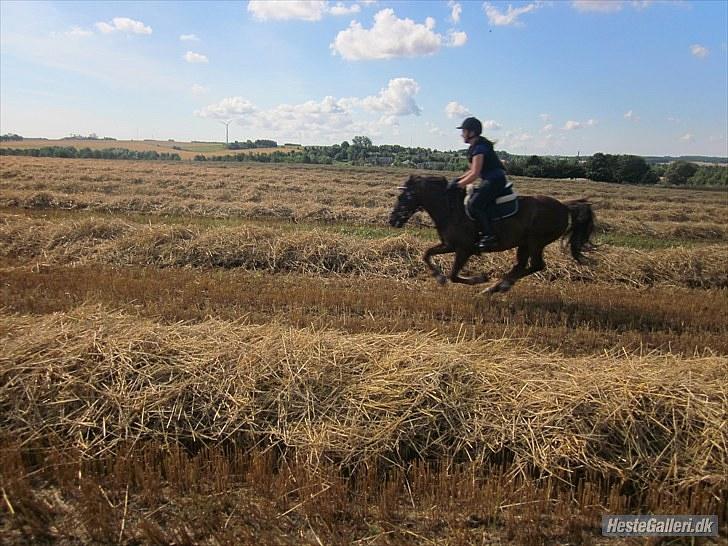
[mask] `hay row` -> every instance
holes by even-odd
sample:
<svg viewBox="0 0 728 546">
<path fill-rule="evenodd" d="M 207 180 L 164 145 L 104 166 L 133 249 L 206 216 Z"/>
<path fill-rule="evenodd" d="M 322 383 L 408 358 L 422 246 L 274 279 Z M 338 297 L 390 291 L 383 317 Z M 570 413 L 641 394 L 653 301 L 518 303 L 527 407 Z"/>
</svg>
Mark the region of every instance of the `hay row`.
<svg viewBox="0 0 728 546">
<path fill-rule="evenodd" d="M 0 157 L 0 206 L 40 209 L 96 210 L 122 212 L 142 212 L 215 217 L 269 217 L 305 221 L 335 221 L 361 225 L 382 225 L 394 204 L 397 187 L 411 174 L 409 170 L 367 167 L 362 168 L 304 165 L 255 164 L 203 164 L 93 160 L 62 160 L 51 158 L 12 157 Z M 527 195 L 550 195 L 562 200 L 587 197 L 594 203 L 598 219 L 598 229 L 613 234 L 641 237 L 725 241 L 728 234 L 725 191 L 700 191 L 600 183 L 581 180 L 550 180 L 512 177 L 520 194 Z M 441 174 L 450 177 L 454 174 L 419 171 L 428 174 Z"/>
<path fill-rule="evenodd" d="M 51 221 L 20 216 L 4 216 L 0 225 L 0 256 L 23 263 L 145 265 L 163 267 L 240 268 L 273 272 L 295 272 L 322 275 L 348 275 L 375 276 L 402 279 L 428 276 L 420 257 L 429 244 L 408 234 L 378 239 L 366 239 L 314 229 L 296 231 L 249 226 L 218 227 L 146 225 L 93 217 L 77 221 Z M 602 246 L 593 265 L 580 266 L 556 244 L 546 250 L 548 269 L 534 278 L 544 283 L 559 279 L 586 282 L 618 283 L 641 288 L 656 285 L 667 285 L 697 288 L 720 288 L 728 286 L 728 246 L 714 245 L 689 248 L 679 247 L 647 251 L 618 247 Z M 470 266 L 473 271 L 486 271 L 496 276 L 509 269 L 514 256 L 512 251 L 473 259 Z M 446 268 L 450 262 L 446 259 L 443 263 Z"/>
<path fill-rule="evenodd" d="M 418 333 L 345 335 L 340 332 L 293 329 L 275 324 L 256 326 L 210 319 L 196 324 L 164 325 L 91 306 L 64 313 L 34 317 L 2 315 L 0 321 L 4 349 L 0 362 L 0 421 L 4 433 L 23 440 L 53 439 L 95 457 L 133 439 L 175 443 L 235 441 L 240 447 L 277 444 L 300 462 L 316 465 L 324 460 L 350 468 L 362 464 L 404 464 L 412 458 L 463 457 L 478 461 L 507 456 L 523 469 L 531 467 L 567 478 L 588 471 L 639 483 L 662 482 L 679 487 L 701 483 L 710 488 L 726 487 L 728 472 L 728 359 L 722 357 L 682 358 L 671 355 L 606 355 L 584 358 L 567 358 L 523 348 L 505 339 L 451 342 Z"/>
</svg>

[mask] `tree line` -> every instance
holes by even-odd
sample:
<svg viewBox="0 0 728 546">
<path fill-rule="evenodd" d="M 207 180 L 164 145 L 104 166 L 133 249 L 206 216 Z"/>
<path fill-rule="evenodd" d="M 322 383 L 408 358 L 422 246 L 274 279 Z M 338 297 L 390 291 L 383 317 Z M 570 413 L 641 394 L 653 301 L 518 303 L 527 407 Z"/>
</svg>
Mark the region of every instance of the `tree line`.
<svg viewBox="0 0 728 546">
<path fill-rule="evenodd" d="M 688 161 L 675 161 L 668 164 L 649 164 L 643 157 L 632 155 L 618 155 L 598 153 L 586 158 L 558 158 L 534 155 L 521 157 L 499 150 L 498 154 L 510 175 L 543 178 L 586 178 L 601 182 L 653 185 L 659 183 L 681 186 L 728 186 L 728 167 L 702 165 Z M 347 141 L 329 146 L 301 146 L 293 150 L 277 150 L 270 153 L 258 153 L 252 152 L 214 156 L 199 154 L 194 157 L 194 161 L 229 161 L 270 163 L 339 164 L 360 166 L 373 165 L 460 172 L 468 168 L 466 150 L 442 151 L 419 147 L 411 148 L 398 145 L 373 145 L 368 136 L 353 137 L 351 144 Z M 62 146 L 51 146 L 40 148 L 0 148 L 0 155 L 22 155 L 39 157 L 150 160 L 181 160 L 179 154 L 153 151 L 138 151 L 121 148 L 93 149 Z M 238 143 L 244 149 L 277 147 L 277 142 L 270 140 L 249 141 Z"/>
<path fill-rule="evenodd" d="M 74 147 L 56 146 L 36 148 L 0 148 L 0 155 L 7 155 L 41 157 L 73 158 L 108 159 L 131 160 L 182 160 L 178 153 L 173 153 L 150 151 L 139 151 L 120 148 L 91 149 L 87 147 L 78 149 Z"/>
</svg>

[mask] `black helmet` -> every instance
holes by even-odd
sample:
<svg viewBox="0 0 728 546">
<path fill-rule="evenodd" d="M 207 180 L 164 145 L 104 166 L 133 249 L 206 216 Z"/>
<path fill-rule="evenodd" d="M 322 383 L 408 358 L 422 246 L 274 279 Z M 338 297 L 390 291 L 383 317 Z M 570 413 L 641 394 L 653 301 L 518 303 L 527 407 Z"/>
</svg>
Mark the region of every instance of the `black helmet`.
<svg viewBox="0 0 728 546">
<path fill-rule="evenodd" d="M 461 126 L 457 127 L 459 129 L 463 129 L 474 132 L 476 135 L 480 135 L 482 132 L 482 124 L 477 118 L 473 117 L 468 117 L 462 122 Z"/>
</svg>

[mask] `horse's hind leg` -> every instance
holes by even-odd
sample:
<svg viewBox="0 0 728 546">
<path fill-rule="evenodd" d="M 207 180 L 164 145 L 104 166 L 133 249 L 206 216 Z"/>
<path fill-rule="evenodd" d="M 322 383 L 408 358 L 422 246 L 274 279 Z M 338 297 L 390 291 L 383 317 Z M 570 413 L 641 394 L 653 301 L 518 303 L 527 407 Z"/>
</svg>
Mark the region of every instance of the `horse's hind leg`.
<svg viewBox="0 0 728 546">
<path fill-rule="evenodd" d="M 432 256 L 442 254 L 453 252 L 454 250 L 449 244 L 442 243 L 426 250 L 423 259 L 424 261 L 439 284 L 445 284 L 447 279 L 440 269 L 432 262 Z"/>
<path fill-rule="evenodd" d="M 487 281 L 487 276 L 483 274 L 471 277 L 464 277 L 459 275 L 460 270 L 462 269 L 467 261 L 472 255 L 470 252 L 462 250 L 457 250 L 455 256 L 450 276 L 451 282 L 456 283 L 468 284 L 469 285 L 481 284 Z"/>
<path fill-rule="evenodd" d="M 499 281 L 494 285 L 485 290 L 484 293 L 506 292 L 514 285 L 517 280 L 529 274 L 528 261 L 531 256 L 527 246 L 518 246 L 516 254 L 516 263 L 508 273 Z"/>
</svg>

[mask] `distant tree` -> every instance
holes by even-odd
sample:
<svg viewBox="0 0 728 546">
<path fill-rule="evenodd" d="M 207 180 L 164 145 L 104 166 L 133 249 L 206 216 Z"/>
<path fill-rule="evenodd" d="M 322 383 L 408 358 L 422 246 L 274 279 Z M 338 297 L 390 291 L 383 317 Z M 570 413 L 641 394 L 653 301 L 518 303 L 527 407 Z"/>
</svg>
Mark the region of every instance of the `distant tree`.
<svg viewBox="0 0 728 546">
<path fill-rule="evenodd" d="M 361 148 L 367 149 L 372 147 L 372 142 L 370 138 L 365 136 L 355 136 L 352 140 L 354 146 L 357 146 Z"/>
<path fill-rule="evenodd" d="M 610 182 L 614 181 L 614 176 L 613 163 L 611 156 L 600 153 L 596 153 L 588 159 L 586 166 L 586 177 L 592 180 L 599 181 Z"/>
<path fill-rule="evenodd" d="M 656 184 L 660 182 L 660 176 L 656 173 L 654 169 L 650 168 L 642 177 L 639 182 L 640 184 L 647 185 L 652 185 Z"/>
<path fill-rule="evenodd" d="M 698 166 L 692 163 L 683 161 L 677 161 L 670 164 L 665 173 L 665 182 L 671 185 L 683 185 L 687 184 L 689 179 L 697 172 Z"/>
<path fill-rule="evenodd" d="M 616 180 L 620 182 L 626 182 L 632 184 L 638 184 L 650 169 L 647 163 L 642 157 L 631 155 L 620 155 L 617 164 Z"/>
<path fill-rule="evenodd" d="M 23 137 L 17 134 L 12 133 L 8 133 L 0 136 L 0 141 L 22 141 Z"/>
</svg>

